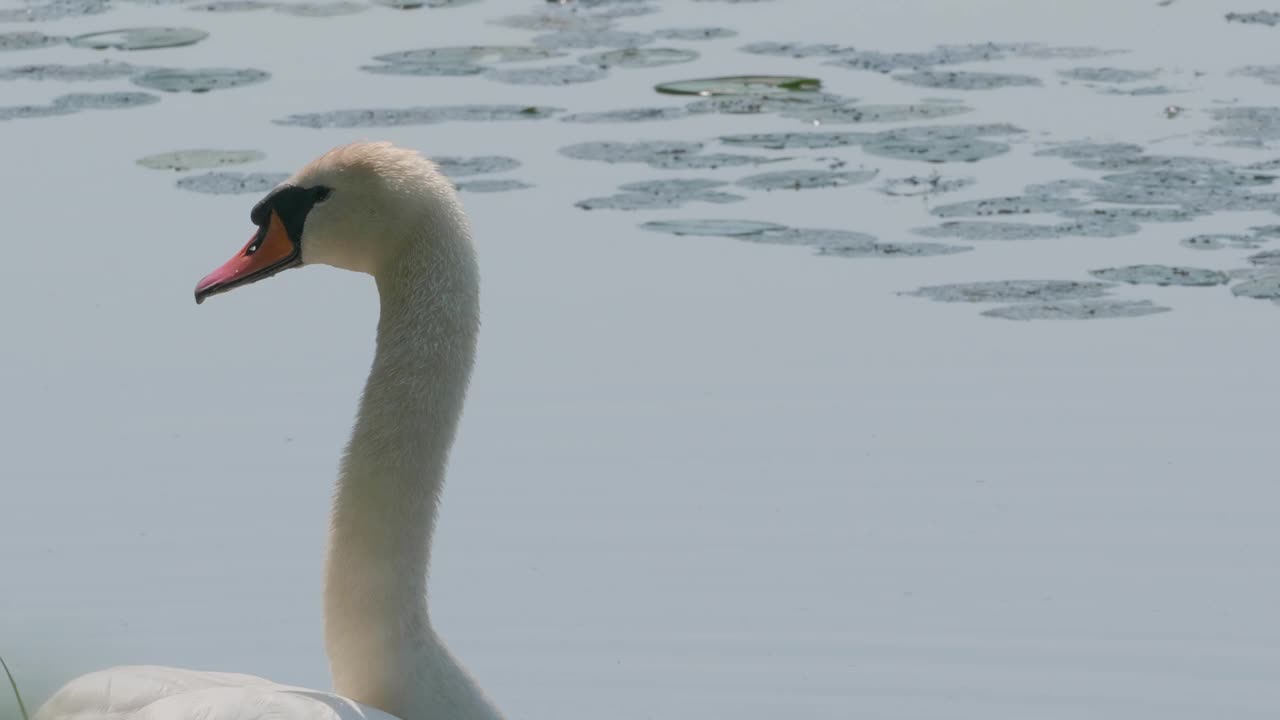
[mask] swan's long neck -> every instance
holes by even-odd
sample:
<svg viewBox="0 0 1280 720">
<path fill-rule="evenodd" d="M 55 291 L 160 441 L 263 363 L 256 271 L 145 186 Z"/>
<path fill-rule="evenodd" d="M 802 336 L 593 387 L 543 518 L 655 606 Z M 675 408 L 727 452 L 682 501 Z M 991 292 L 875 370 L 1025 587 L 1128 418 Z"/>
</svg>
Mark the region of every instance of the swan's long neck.
<svg viewBox="0 0 1280 720">
<path fill-rule="evenodd" d="M 430 625 L 426 597 L 430 546 L 447 463 L 472 366 L 478 322 L 478 282 L 467 229 L 460 215 L 422 226 L 433 232 L 432 238 L 406 238 L 401 256 L 377 277 L 381 303 L 375 356 L 340 475 L 334 506 L 324 594 L 326 642 L 337 693 L 408 719 L 497 717 L 497 713 L 437 639 Z"/>
</svg>

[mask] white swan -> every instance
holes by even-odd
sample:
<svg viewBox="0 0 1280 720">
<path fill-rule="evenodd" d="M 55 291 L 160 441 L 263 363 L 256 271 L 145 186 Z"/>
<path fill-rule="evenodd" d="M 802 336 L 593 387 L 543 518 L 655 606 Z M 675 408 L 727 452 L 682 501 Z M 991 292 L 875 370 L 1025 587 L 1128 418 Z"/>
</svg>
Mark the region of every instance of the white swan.
<svg viewBox="0 0 1280 720">
<path fill-rule="evenodd" d="M 426 158 L 387 143 L 360 143 L 334 149 L 305 167 L 255 206 L 251 216 L 259 229 L 242 251 L 196 285 L 196 301 L 296 266 L 320 263 L 373 275 L 382 301 L 375 357 L 337 483 L 324 586 L 325 638 L 336 694 L 278 685 L 257 677 L 156 667 L 118 667 L 79 677 L 62 688 L 36 713 L 35 720 L 455 720 L 498 720 L 501 715 L 431 629 L 426 601 L 426 574 L 438 500 L 473 361 L 478 324 L 478 273 L 467 220 L 450 182 Z"/>
</svg>

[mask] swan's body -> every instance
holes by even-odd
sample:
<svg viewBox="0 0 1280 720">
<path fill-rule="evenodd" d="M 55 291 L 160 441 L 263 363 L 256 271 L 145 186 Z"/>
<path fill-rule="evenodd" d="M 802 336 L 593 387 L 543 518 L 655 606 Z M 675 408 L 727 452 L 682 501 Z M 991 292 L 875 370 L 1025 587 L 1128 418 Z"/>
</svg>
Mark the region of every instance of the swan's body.
<svg viewBox="0 0 1280 720">
<path fill-rule="evenodd" d="M 327 264 L 374 275 L 381 299 L 376 354 L 338 480 L 326 567 L 324 598 L 325 639 L 337 695 L 279 685 L 251 676 L 150 667 L 120 667 L 86 675 L 69 683 L 38 711 L 34 720 L 396 720 L 499 720 L 500 714 L 433 632 L 426 607 L 426 575 L 439 495 L 473 360 L 478 323 L 478 275 L 468 226 L 451 184 L 422 156 L 384 144 L 358 144 L 335 149 L 299 172 L 255 207 L 252 219 L 261 227 L 244 251 L 197 285 L 197 300 L 305 262 Z"/>
</svg>

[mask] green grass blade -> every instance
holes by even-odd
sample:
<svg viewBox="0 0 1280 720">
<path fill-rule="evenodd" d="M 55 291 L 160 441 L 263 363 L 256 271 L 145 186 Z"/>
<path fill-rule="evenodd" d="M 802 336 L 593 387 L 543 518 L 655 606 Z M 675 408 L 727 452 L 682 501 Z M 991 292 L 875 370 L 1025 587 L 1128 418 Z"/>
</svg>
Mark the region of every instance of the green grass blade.
<svg viewBox="0 0 1280 720">
<path fill-rule="evenodd" d="M 29 716 L 15 680 L 2 656 L 0 656 L 0 668 L 3 668 L 4 672 L 7 677 L 12 689 L 22 716 L 23 720 L 30 720 Z"/>
</svg>

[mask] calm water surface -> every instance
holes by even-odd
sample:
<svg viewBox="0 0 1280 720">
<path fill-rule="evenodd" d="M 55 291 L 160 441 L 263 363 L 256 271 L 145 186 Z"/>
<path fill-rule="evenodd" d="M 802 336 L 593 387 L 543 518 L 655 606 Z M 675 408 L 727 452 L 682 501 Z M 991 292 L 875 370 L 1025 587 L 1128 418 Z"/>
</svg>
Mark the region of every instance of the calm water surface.
<svg viewBox="0 0 1280 720">
<path fill-rule="evenodd" d="M 330 18 L 113 1 L 99 14 L 0 24 L 0 32 L 56 35 L 45 46 L 0 52 L 2 111 L 4 223 L 0 542 L 0 645 L 34 705 L 70 675 L 113 664 L 153 663 L 257 673 L 290 683 L 327 687 L 319 614 L 319 583 L 330 485 L 371 354 L 376 298 L 368 279 L 312 267 L 195 307 L 191 286 L 246 239 L 257 189 L 339 142 L 385 138 L 448 158 L 506 157 L 497 171 L 457 177 L 462 186 L 483 258 L 485 319 L 480 359 L 445 498 L 431 588 L 438 628 L 512 718 L 1273 718 L 1280 712 L 1275 440 L 1279 309 L 1268 296 L 1274 230 L 1280 133 L 1273 62 L 1280 26 L 1226 21 L 1227 6 L 1177 2 L 615 2 L 576 12 L 529 0 L 487 0 L 404 11 L 355 3 Z M 738 74 L 818 77 L 830 99 L 754 113 L 684 112 L 699 97 L 655 94 L 656 83 Z M 480 75 L 400 75 L 360 70 L 388 52 L 466 45 L 534 46 L 561 46 L 564 57 L 483 65 Z M 705 142 L 701 152 L 759 156 L 745 164 L 679 169 L 576 159 L 559 148 L 599 140 Z M 640 43 L 698 53 L 690 63 L 609 69 L 593 81 L 551 86 L 500 81 L 544 77 L 518 69 L 580 64 L 578 57 Z M 331 111 L 515 105 L 516 120 L 332 128 Z M 195 44 L 135 51 L 73 47 L 59 38 L 147 25 L 207 31 Z M 872 235 L 874 239 L 773 233 L 736 238 L 655 233 L 641 223 L 703 218 Z M 264 175 L 223 179 L 136 165 L 138 158 L 189 149 L 256 151 L 248 163 L 212 169 Z M 961 289 L 994 301 L 943 303 L 904 294 L 930 285 L 1057 280 L 1010 301 L 1007 286 Z M 835 147 L 770 149 L 718 137 L 787 132 L 867 133 Z M 1165 280 L 1193 267 L 1205 286 L 1092 285 L 1091 271 L 1139 265 Z M 713 181 L 699 189 L 638 190 L 646 209 L 579 209 L 574 203 L 617 195 L 624 184 L 673 179 Z M 855 174 L 841 187 L 762 190 L 746 176 L 791 171 Z M 174 69 L 263 70 L 252 83 L 193 94 L 154 86 L 210 81 Z M 669 107 L 684 117 L 643 122 L 574 122 L 563 115 Z M 711 27 L 734 31 L 703 40 L 605 34 Z M 581 35 L 537 39 L 529 24 L 567 23 Z M 1013 316 L 1083 315 L 1094 319 L 1016 321 L 980 313 L 1011 307 Z M 770 55 L 762 42 L 840 46 Z M 114 77 L 72 81 L 47 67 L 51 64 Z M 952 251 L 899 258 L 921 242 Z M 1004 197 L 989 214 L 961 202 Z M 529 106 L 561 109 L 540 120 L 517 112 Z M 977 222 L 1034 223 L 1043 229 L 992 228 Z M 72 92 L 130 95 L 59 100 Z M 1000 42 L 984 60 L 973 44 Z"/>
</svg>

